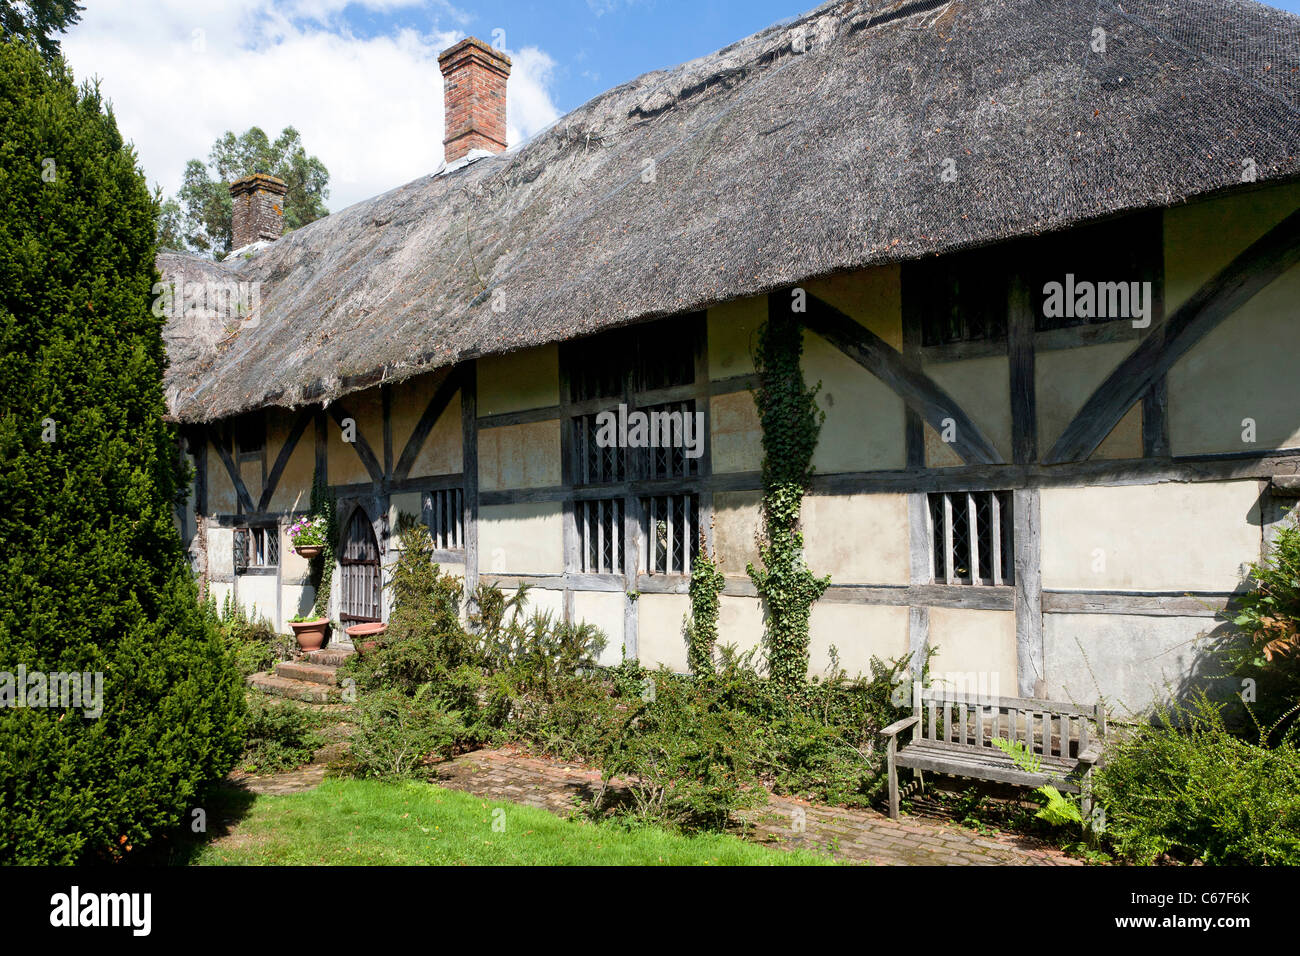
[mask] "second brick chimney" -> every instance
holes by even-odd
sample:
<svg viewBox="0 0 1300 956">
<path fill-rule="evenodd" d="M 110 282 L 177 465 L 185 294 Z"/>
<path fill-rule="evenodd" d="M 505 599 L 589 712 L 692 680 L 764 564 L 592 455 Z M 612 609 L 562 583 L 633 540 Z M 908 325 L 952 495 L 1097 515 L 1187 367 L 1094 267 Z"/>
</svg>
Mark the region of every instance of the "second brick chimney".
<svg viewBox="0 0 1300 956">
<path fill-rule="evenodd" d="M 260 240 L 273 241 L 281 236 L 283 229 L 283 198 L 287 191 L 287 183 L 276 177 L 262 173 L 255 173 L 232 182 L 229 186 L 233 206 L 232 215 L 232 251 Z"/>
<path fill-rule="evenodd" d="M 444 79 L 445 101 L 445 161 L 452 164 L 474 149 L 501 152 L 506 148 L 506 85 L 512 62 L 504 53 L 473 37 L 467 37 L 439 55 L 439 63 Z"/>
</svg>

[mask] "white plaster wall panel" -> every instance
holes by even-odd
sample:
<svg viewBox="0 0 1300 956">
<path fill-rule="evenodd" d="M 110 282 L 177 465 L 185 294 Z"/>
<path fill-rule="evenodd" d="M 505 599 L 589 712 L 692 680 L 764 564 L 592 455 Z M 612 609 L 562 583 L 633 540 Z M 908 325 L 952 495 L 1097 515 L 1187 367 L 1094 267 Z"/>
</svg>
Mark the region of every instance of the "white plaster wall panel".
<svg viewBox="0 0 1300 956">
<path fill-rule="evenodd" d="M 1166 314 L 1170 314 L 1181 305 L 1202 285 L 1261 236 L 1300 206 L 1300 184 L 1288 184 L 1173 207 L 1164 211 Z"/>
<path fill-rule="evenodd" d="M 1003 355 L 951 362 L 927 364 L 923 367 L 926 374 L 951 396 L 989 440 L 1007 462 L 1012 458 L 1012 420 L 1010 402 L 1009 360 Z"/>
<path fill-rule="evenodd" d="M 239 463 L 238 470 L 243 484 L 254 504 L 260 501 L 263 488 L 263 466 L 261 461 L 247 460 Z"/>
<path fill-rule="evenodd" d="M 929 611 L 929 647 L 939 648 L 930 663 L 931 677 L 936 680 L 947 678 L 949 686 L 964 687 L 968 690 L 979 688 L 994 696 L 1018 696 L 1018 670 L 1015 613 L 1010 611 L 978 610 L 931 607 Z"/>
<path fill-rule="evenodd" d="M 401 551 L 401 537 L 398 532 L 398 519 L 403 514 L 407 514 L 421 520 L 423 496 L 422 492 L 403 492 L 391 494 L 389 499 L 388 520 L 390 531 L 389 549 Z"/>
<path fill-rule="evenodd" d="M 208 513 L 212 515 L 236 513 L 238 509 L 236 493 L 228 472 L 215 446 L 209 444 L 207 451 L 207 497 Z"/>
<path fill-rule="evenodd" d="M 1205 642 L 1197 639 L 1222 625 L 1211 618 L 1146 616 L 1111 614 L 1052 614 L 1044 615 L 1044 652 L 1048 696 L 1053 699 L 1092 705 L 1104 697 L 1108 708 L 1118 716 L 1142 713 L 1185 692 L 1189 683 L 1200 683 L 1223 672 Z"/>
<path fill-rule="evenodd" d="M 209 582 L 207 594 L 215 603 L 218 613 L 224 608 L 227 600 L 233 594 L 233 587 L 232 583 L 212 581 Z"/>
<path fill-rule="evenodd" d="M 234 574 L 233 535 L 233 530 L 229 528 L 218 527 L 210 523 L 206 529 L 208 570 L 211 575 L 229 576 Z"/>
<path fill-rule="evenodd" d="M 600 629 L 606 637 L 606 644 L 598 659 L 600 664 L 607 666 L 616 666 L 623 661 L 626 595 L 623 591 L 605 592 L 575 591 L 573 595 L 573 615 L 575 623 L 587 623 Z"/>
<path fill-rule="evenodd" d="M 688 671 L 686 648 L 684 636 L 684 623 L 690 608 L 689 597 L 685 595 L 669 594 L 643 594 L 637 600 L 638 622 L 638 646 L 640 662 L 649 667 L 656 667 L 663 663 L 676 672 Z"/>
<path fill-rule="evenodd" d="M 540 347 L 479 359 L 477 363 L 477 413 L 482 416 L 552 406 L 559 403 L 558 347 L 554 345 Z"/>
<path fill-rule="evenodd" d="M 294 616 L 309 614 L 314 606 L 316 593 L 315 589 L 309 585 L 281 585 L 281 618 L 277 623 L 277 630 L 285 634 L 290 631 L 288 623 Z"/>
<path fill-rule="evenodd" d="M 1300 294 L 1300 267 L 1294 267 L 1257 294 L 1198 343 L 1169 373 L 1169 421 L 1171 448 L 1174 455 L 1246 452 L 1274 448 L 1300 448 L 1300 380 L 1295 361 L 1295 324 Z M 1246 429 L 1253 422 L 1253 436 Z"/>
<path fill-rule="evenodd" d="M 719 595 L 718 645 L 732 645 L 738 654 L 758 649 L 752 663 L 757 667 L 762 666 L 763 662 L 761 647 L 764 630 L 764 616 L 762 602 L 760 598 L 731 595 Z"/>
<path fill-rule="evenodd" d="M 759 296 L 733 301 L 709 308 L 707 312 L 707 347 L 710 377 L 715 380 L 754 373 L 753 354 L 757 347 L 757 331 L 766 320 L 767 314 L 766 297 Z"/>
<path fill-rule="evenodd" d="M 1108 460 L 1140 458 L 1144 456 L 1142 435 L 1143 419 L 1141 402 L 1132 407 L 1120 420 L 1092 454 L 1089 460 Z"/>
<path fill-rule="evenodd" d="M 554 486 L 561 482 L 560 424 L 557 420 L 483 429 L 478 432 L 479 476 L 480 489 L 485 491 Z"/>
<path fill-rule="evenodd" d="M 563 590 L 531 586 L 527 590 L 525 603 L 522 612 L 524 618 L 530 618 L 535 613 L 550 614 L 553 620 L 558 621 L 563 620 Z M 503 593 L 508 600 L 517 593 L 517 589 L 503 589 Z"/>
<path fill-rule="evenodd" d="M 464 564 L 460 563 L 449 563 L 439 563 L 440 571 L 444 574 L 461 579 L 463 582 L 465 570 Z"/>
<path fill-rule="evenodd" d="M 292 523 L 282 523 L 280 527 L 280 559 L 282 583 L 304 583 L 310 579 L 310 562 L 306 559 L 294 552 L 292 540 L 289 536 L 288 531 Z"/>
<path fill-rule="evenodd" d="M 1040 455 L 1046 455 L 1085 402 L 1112 371 L 1136 347 L 1134 340 L 1107 344 L 1037 352 L 1035 359 L 1035 397 Z"/>
<path fill-rule="evenodd" d="M 713 472 L 720 473 L 760 471 L 762 459 L 762 429 L 753 395 L 749 391 L 713 396 L 710 400 L 710 434 Z"/>
<path fill-rule="evenodd" d="M 808 495 L 803 500 L 802 521 L 805 561 L 817 575 L 830 574 L 833 582 L 840 584 L 907 584 L 909 580 L 909 522 L 906 496 L 901 494 L 873 494 L 869 495 Z"/>
<path fill-rule="evenodd" d="M 966 464 L 963 458 L 955 452 L 951 443 L 944 441 L 940 433 L 935 430 L 926 422 L 923 426 L 923 437 L 926 465 L 931 468 L 954 467 Z"/>
<path fill-rule="evenodd" d="M 479 565 L 480 574 L 513 574 L 558 573 L 563 571 L 563 524 L 562 505 L 556 501 L 480 507 L 478 535 Z"/>
<path fill-rule="evenodd" d="M 746 564 L 758 561 L 756 534 L 761 524 L 761 492 L 717 492 L 714 496 L 714 512 L 713 525 L 715 558 L 719 567 L 726 576 L 746 576 Z"/>
<path fill-rule="evenodd" d="M 1098 590 L 1232 591 L 1240 583 L 1242 564 L 1258 559 L 1261 545 L 1256 481 L 1236 481 L 1077 488 L 1046 488 L 1041 491 L 1041 564 L 1043 588 Z"/>
<path fill-rule="evenodd" d="M 886 662 L 907 654 L 909 646 L 909 610 L 905 607 L 833 603 L 823 600 L 813 604 L 810 622 L 810 675 L 824 677 L 831 674 L 831 647 L 836 650 L 840 667 L 851 677 L 870 675 L 872 655 Z"/>
<path fill-rule="evenodd" d="M 277 581 L 275 575 L 240 575 L 237 584 L 237 593 L 240 604 L 252 618 L 265 618 L 272 622 L 273 626 L 277 624 Z"/>
<path fill-rule="evenodd" d="M 890 388 L 835 347 L 814 333 L 805 331 L 802 365 L 805 380 L 810 386 L 821 383 L 816 402 L 826 414 L 812 461 L 818 473 L 825 474 L 840 472 L 899 469 L 905 466 L 904 402 Z"/>
</svg>

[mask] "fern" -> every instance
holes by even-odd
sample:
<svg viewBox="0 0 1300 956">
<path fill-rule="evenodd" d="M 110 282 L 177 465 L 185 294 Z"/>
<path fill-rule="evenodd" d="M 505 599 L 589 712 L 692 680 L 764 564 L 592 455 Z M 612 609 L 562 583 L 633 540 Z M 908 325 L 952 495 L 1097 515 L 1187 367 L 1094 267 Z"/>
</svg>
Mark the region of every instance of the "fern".
<svg viewBox="0 0 1300 956">
<path fill-rule="evenodd" d="M 1052 785 L 1045 785 L 1034 791 L 1047 801 L 1034 816 L 1052 825 L 1082 824 L 1083 820 L 1077 796 L 1071 795 L 1063 795 Z"/>
<path fill-rule="evenodd" d="M 1022 742 L 999 737 L 992 740 L 994 744 L 1011 758 L 1021 770 L 1030 773 L 1041 773 L 1041 758 L 1028 749 Z"/>
</svg>

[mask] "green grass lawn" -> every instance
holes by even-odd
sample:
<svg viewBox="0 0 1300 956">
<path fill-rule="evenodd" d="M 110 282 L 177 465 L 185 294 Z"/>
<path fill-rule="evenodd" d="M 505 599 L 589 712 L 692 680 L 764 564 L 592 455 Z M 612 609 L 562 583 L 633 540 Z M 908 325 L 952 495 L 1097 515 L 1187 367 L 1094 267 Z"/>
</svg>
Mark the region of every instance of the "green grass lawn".
<svg viewBox="0 0 1300 956">
<path fill-rule="evenodd" d="M 729 835 L 686 836 L 649 828 L 627 829 L 608 823 L 597 824 L 565 820 L 543 810 L 486 799 L 417 782 L 328 779 L 315 789 L 292 795 L 256 797 L 243 808 L 243 816 L 228 832 L 196 850 L 190 861 L 202 865 L 460 865 L 823 865 L 832 861 L 810 853 L 769 849 Z"/>
</svg>

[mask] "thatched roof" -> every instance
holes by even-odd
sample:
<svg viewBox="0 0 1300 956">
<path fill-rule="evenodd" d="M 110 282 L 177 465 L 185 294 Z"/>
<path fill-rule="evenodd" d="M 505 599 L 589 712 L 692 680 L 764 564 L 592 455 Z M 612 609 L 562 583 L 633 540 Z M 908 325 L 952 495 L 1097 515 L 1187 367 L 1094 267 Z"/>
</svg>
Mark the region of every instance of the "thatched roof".
<svg viewBox="0 0 1300 956">
<path fill-rule="evenodd" d="M 424 177 L 295 231 L 254 256 L 214 267 L 236 279 L 262 282 L 257 318 L 214 347 L 181 318 L 170 329 L 169 399 L 177 419 L 201 422 L 261 405 L 330 401 L 350 391 L 472 358 L 577 337 L 599 329 L 695 309 L 837 272 L 980 244 L 1241 186 L 1244 160 L 1252 160 L 1258 183 L 1300 176 L 1300 18 L 1245 0 L 919 0 L 890 3 L 836 2 L 672 70 L 649 73 L 592 100 L 522 146 L 445 174 Z M 163 255 L 159 264 L 170 279 L 192 268 L 193 259 Z M 1093 51 L 1094 26 L 1105 30 L 1105 52 Z M 956 180 L 942 179 L 945 159 L 955 160 Z"/>
</svg>

